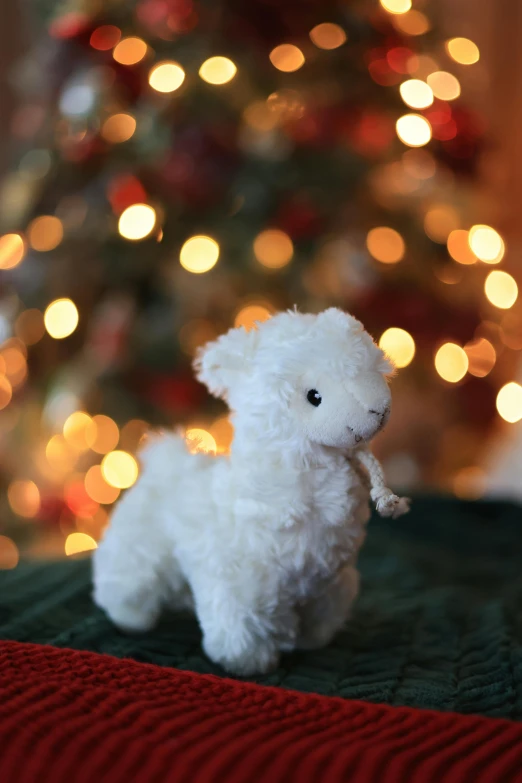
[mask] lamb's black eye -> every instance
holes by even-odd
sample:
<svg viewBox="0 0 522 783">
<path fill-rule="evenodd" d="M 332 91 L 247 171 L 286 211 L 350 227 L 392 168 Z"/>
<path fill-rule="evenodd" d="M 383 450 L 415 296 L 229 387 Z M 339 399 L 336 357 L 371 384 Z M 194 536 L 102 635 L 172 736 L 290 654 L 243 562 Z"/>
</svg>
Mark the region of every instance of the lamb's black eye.
<svg viewBox="0 0 522 783">
<path fill-rule="evenodd" d="M 321 404 L 322 398 L 318 391 L 314 389 L 310 389 L 307 394 L 307 399 L 313 406 L 317 407 Z"/>
</svg>

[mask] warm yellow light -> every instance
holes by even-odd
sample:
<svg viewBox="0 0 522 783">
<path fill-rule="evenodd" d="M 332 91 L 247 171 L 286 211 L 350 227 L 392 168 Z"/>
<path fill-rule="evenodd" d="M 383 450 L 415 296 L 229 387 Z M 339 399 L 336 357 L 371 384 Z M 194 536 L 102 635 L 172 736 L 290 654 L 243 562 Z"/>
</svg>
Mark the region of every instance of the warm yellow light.
<svg viewBox="0 0 522 783">
<path fill-rule="evenodd" d="M 244 121 L 251 127 L 260 132 L 268 132 L 274 129 L 280 122 L 281 116 L 277 111 L 272 111 L 267 101 L 258 100 L 251 103 L 246 107 L 243 113 Z"/>
<path fill-rule="evenodd" d="M 452 343 L 446 343 L 439 348 L 435 356 L 435 367 L 439 375 L 445 380 L 451 383 L 456 383 L 464 377 L 468 369 L 469 364 L 468 358 L 464 350 L 459 345 Z"/>
<path fill-rule="evenodd" d="M 199 274 L 207 272 L 215 266 L 218 260 L 220 251 L 219 245 L 212 237 L 202 235 L 192 237 L 185 241 L 180 252 L 180 263 L 183 268 L 192 273 Z"/>
<path fill-rule="evenodd" d="M 165 61 L 158 64 L 152 68 L 149 74 L 149 84 L 155 90 L 161 93 L 169 93 L 175 91 L 183 84 L 185 77 L 185 73 L 183 69 L 178 63 L 171 61 Z"/>
<path fill-rule="evenodd" d="M 96 429 L 95 437 L 90 446 L 92 450 L 100 454 L 105 454 L 113 450 L 117 446 L 119 439 L 119 432 L 117 424 L 109 417 L 104 415 L 97 415 L 93 417 L 92 421 Z"/>
<path fill-rule="evenodd" d="M 25 244 L 21 235 L 16 233 L 11 233 L 0 236 L 0 269 L 6 270 L 16 267 L 23 259 L 25 252 Z"/>
<path fill-rule="evenodd" d="M 233 323 L 237 327 L 243 326 L 242 327 L 249 331 L 257 328 L 256 324 L 261 323 L 267 320 L 272 316 L 270 312 L 265 306 L 253 304 L 244 307 L 238 312 Z"/>
<path fill-rule="evenodd" d="M 378 227 L 370 230 L 367 235 L 366 242 L 368 250 L 373 257 L 382 263 L 391 264 L 399 262 L 403 258 L 405 251 L 405 245 L 404 241 L 399 233 L 393 229 L 386 227 Z"/>
<path fill-rule="evenodd" d="M 186 430 L 186 439 L 188 448 L 191 453 L 210 453 L 215 454 L 217 450 L 216 442 L 214 438 L 207 430 L 200 428 L 191 428 Z"/>
<path fill-rule="evenodd" d="M 446 49 L 451 58 L 460 64 L 469 65 L 478 62 L 480 55 L 479 47 L 471 40 L 463 37 L 457 37 L 446 41 Z"/>
<path fill-rule="evenodd" d="M 206 60 L 201 66 L 199 70 L 199 76 L 206 82 L 210 84 L 217 85 L 225 84 L 231 81 L 237 73 L 237 66 L 229 59 L 222 56 L 215 56 Z"/>
<path fill-rule="evenodd" d="M 518 287 L 514 278 L 506 272 L 497 270 L 490 272 L 485 282 L 485 292 L 488 299 L 495 307 L 502 309 L 508 309 L 513 306 L 518 297 Z"/>
<path fill-rule="evenodd" d="M 416 78 L 425 79 L 432 73 L 438 70 L 439 68 L 438 62 L 428 55 L 422 55 L 412 54 L 407 63 L 407 72 L 411 75 L 415 75 Z"/>
<path fill-rule="evenodd" d="M 19 552 L 15 543 L 8 537 L 0 534 L 0 570 L 10 570 L 15 568 L 19 561 Z"/>
<path fill-rule="evenodd" d="M 461 469 L 454 477 L 453 482 L 453 487 L 455 495 L 462 499 L 475 500 L 481 497 L 484 491 L 485 480 L 486 478 L 485 472 L 481 468 L 473 466 Z"/>
<path fill-rule="evenodd" d="M 76 411 L 67 418 L 63 426 L 63 434 L 65 439 L 71 446 L 79 451 L 84 451 L 91 447 L 96 438 L 96 425 L 93 420 L 87 413 L 80 411 Z"/>
<path fill-rule="evenodd" d="M 460 84 L 458 80 L 453 74 L 443 71 L 436 71 L 427 76 L 427 80 L 428 84 L 431 88 L 435 97 L 441 100 L 450 101 L 458 98 L 461 92 Z"/>
<path fill-rule="evenodd" d="M 468 239 L 471 249 L 477 257 L 485 263 L 496 264 L 502 260 L 505 252 L 505 247 L 502 238 L 495 229 L 489 226 L 480 224 L 472 226 L 470 230 Z"/>
<path fill-rule="evenodd" d="M 426 82 L 418 79 L 409 79 L 402 83 L 399 88 L 402 99 L 409 107 L 417 109 L 423 109 L 429 107 L 433 102 L 434 98 L 432 90 Z"/>
<path fill-rule="evenodd" d="M 46 446 L 45 453 L 47 461 L 53 470 L 60 474 L 64 474 L 68 472 L 74 467 L 78 454 L 67 442 L 61 433 L 51 437 Z"/>
<path fill-rule="evenodd" d="M 27 362 L 24 353 L 17 347 L 8 345 L 0 352 L 0 361 L 2 361 L 4 366 L 3 371 L 14 388 L 24 381 L 27 374 Z"/>
<path fill-rule="evenodd" d="M 291 238 L 283 231 L 276 229 L 267 229 L 259 234 L 255 239 L 253 245 L 254 254 L 259 263 L 266 267 L 274 269 L 283 267 L 289 263 L 292 258 L 294 250 Z"/>
<path fill-rule="evenodd" d="M 30 518 L 34 517 L 38 513 L 40 506 L 40 493 L 38 487 L 33 481 L 27 480 L 16 480 L 11 482 L 8 488 L 8 498 L 9 504 L 14 513 L 21 517 Z"/>
<path fill-rule="evenodd" d="M 126 141 L 132 137 L 136 128 L 136 120 L 130 114 L 122 113 L 111 115 L 103 124 L 101 130 L 101 134 L 104 139 L 112 143 L 121 143 Z"/>
<path fill-rule="evenodd" d="M 339 47 L 346 42 L 347 38 L 345 31 L 338 24 L 328 23 L 322 23 L 317 25 L 311 30 L 309 34 L 312 41 L 317 47 L 326 50 L 332 50 Z"/>
<path fill-rule="evenodd" d="M 468 238 L 469 236 L 468 231 L 460 229 L 452 230 L 447 239 L 447 245 L 448 251 L 452 258 L 460 264 L 469 265 L 476 263 L 477 258 L 469 246 Z"/>
<path fill-rule="evenodd" d="M 102 504 L 111 504 L 116 501 L 120 493 L 119 489 L 108 484 L 103 475 L 99 465 L 93 465 L 86 473 L 84 481 L 85 489 L 89 497 L 96 502 Z"/>
<path fill-rule="evenodd" d="M 504 420 L 510 423 L 514 423 L 522 419 L 522 386 L 514 382 L 509 382 L 501 388 L 497 395 L 496 402 L 497 411 Z"/>
<path fill-rule="evenodd" d="M 380 0 L 380 3 L 383 8 L 390 13 L 395 14 L 402 14 L 406 13 L 411 10 L 412 4 L 411 0 Z"/>
<path fill-rule="evenodd" d="M 209 429 L 210 433 L 216 442 L 217 450 L 218 453 L 228 453 L 233 440 L 234 432 L 233 426 L 228 416 L 222 416 L 215 421 Z"/>
<path fill-rule="evenodd" d="M 47 308 L 44 314 L 44 321 L 45 327 L 50 336 L 56 339 L 62 339 L 67 337 L 75 331 L 79 321 L 79 315 L 75 304 L 69 298 L 64 298 L 53 301 Z"/>
<path fill-rule="evenodd" d="M 293 72 L 301 68 L 305 61 L 305 58 L 301 50 L 296 46 L 292 44 L 281 44 L 273 49 L 270 53 L 269 57 L 272 65 L 279 70 L 285 72 Z"/>
<path fill-rule="evenodd" d="M 415 114 L 407 114 L 399 118 L 396 123 L 396 129 L 399 139 L 408 146 L 413 147 L 420 147 L 425 145 L 430 141 L 432 133 L 431 126 L 428 120 L 421 115 Z"/>
<path fill-rule="evenodd" d="M 415 354 L 415 343 L 413 337 L 406 331 L 400 328 L 392 327 L 384 332 L 379 341 L 379 346 L 393 362 L 397 368 L 403 368 L 409 365 L 413 359 Z"/>
<path fill-rule="evenodd" d="M 124 489 L 133 485 L 137 479 L 138 475 L 138 465 L 134 457 L 125 451 L 117 450 L 107 453 L 101 462 L 101 469 L 103 477 L 108 484 L 119 489 Z"/>
<path fill-rule="evenodd" d="M 32 220 L 29 225 L 27 231 L 28 240 L 32 248 L 43 253 L 54 249 L 59 245 L 63 238 L 63 227 L 61 221 L 56 216 L 41 216 Z"/>
<path fill-rule="evenodd" d="M 0 374 L 0 411 L 7 406 L 11 400 L 12 396 L 12 386 L 8 379 L 4 376 Z"/>
<path fill-rule="evenodd" d="M 422 35 L 430 29 L 430 23 L 427 17 L 421 12 L 417 10 L 410 10 L 403 14 L 396 16 L 393 22 L 395 28 L 408 35 L 415 36 Z"/>
<path fill-rule="evenodd" d="M 142 39 L 135 37 L 129 37 L 121 40 L 116 46 L 113 51 L 113 57 L 116 62 L 125 65 L 133 65 L 141 61 L 145 56 L 147 52 L 147 44 Z"/>
<path fill-rule="evenodd" d="M 15 323 L 15 334 L 27 345 L 31 345 L 35 344 L 42 338 L 45 333 L 45 328 L 43 315 L 38 309 L 30 309 L 20 313 Z"/>
<path fill-rule="evenodd" d="M 65 555 L 70 556 L 92 550 L 97 549 L 97 544 L 94 538 L 85 533 L 75 532 L 68 535 L 65 544 Z"/>
<path fill-rule="evenodd" d="M 118 230 L 121 236 L 128 240 L 135 241 L 143 239 L 149 236 L 153 230 L 156 223 L 156 214 L 154 209 L 150 206 L 146 204 L 133 204 L 125 209 L 120 216 L 118 224 Z"/>
<path fill-rule="evenodd" d="M 468 372 L 476 377 L 483 377 L 487 376 L 494 366 L 496 361 L 496 353 L 494 347 L 487 339 L 481 337 L 468 343 L 464 347 L 469 363 Z"/>
<path fill-rule="evenodd" d="M 460 221 L 459 216 L 454 208 L 445 204 L 439 204 L 430 208 L 426 214 L 424 220 L 424 228 L 427 235 L 434 241 L 445 245 L 449 235 L 452 231 L 457 229 Z"/>
</svg>

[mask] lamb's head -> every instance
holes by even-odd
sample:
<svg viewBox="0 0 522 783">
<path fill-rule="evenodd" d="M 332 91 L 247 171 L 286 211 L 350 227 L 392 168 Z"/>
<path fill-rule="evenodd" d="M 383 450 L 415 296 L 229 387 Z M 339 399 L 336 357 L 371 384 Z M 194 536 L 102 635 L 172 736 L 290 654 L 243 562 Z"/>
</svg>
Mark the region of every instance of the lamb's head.
<svg viewBox="0 0 522 783">
<path fill-rule="evenodd" d="M 389 417 L 391 398 L 386 377 L 393 371 L 392 365 L 362 326 L 355 318 L 335 308 L 331 308 L 318 315 L 306 315 L 295 312 L 279 313 L 253 331 L 247 332 L 241 328 L 233 329 L 202 349 L 196 361 L 198 376 L 214 395 L 227 400 L 237 417 L 258 423 L 257 430 L 267 436 L 285 440 L 293 439 L 302 448 L 314 444 L 346 450 L 371 439 L 386 423 Z"/>
</svg>

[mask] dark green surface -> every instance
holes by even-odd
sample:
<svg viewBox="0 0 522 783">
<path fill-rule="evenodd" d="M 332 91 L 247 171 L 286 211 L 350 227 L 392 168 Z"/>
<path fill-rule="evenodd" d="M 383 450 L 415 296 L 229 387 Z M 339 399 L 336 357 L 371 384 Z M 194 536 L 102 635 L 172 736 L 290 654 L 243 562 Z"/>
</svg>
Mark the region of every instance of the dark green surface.
<svg viewBox="0 0 522 783">
<path fill-rule="evenodd" d="M 423 498 L 415 501 L 413 513 L 397 521 L 373 520 L 361 560 L 363 587 L 352 622 L 328 649 L 285 656 L 277 673 L 257 678 L 258 682 L 350 698 L 521 719 L 522 715 L 522 509 L 513 505 L 459 503 L 449 500 Z M 86 649 L 189 670 L 222 674 L 201 652 L 197 621 L 187 616 L 167 616 L 153 633 L 132 638 L 117 631 L 90 600 L 90 569 L 88 561 L 68 561 L 50 565 L 21 564 L 15 571 L 0 573 L 0 638 Z"/>
</svg>

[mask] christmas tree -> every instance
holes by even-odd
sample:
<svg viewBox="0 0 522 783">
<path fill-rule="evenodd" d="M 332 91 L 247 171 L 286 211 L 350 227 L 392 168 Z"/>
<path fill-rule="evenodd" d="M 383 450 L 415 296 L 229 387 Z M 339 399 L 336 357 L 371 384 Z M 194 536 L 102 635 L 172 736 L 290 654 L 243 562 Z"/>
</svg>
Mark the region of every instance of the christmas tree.
<svg viewBox="0 0 522 783">
<path fill-rule="evenodd" d="M 504 240 L 474 212 L 472 194 L 483 135 L 480 118 L 465 107 L 458 75 L 479 60 L 477 45 L 465 38 L 440 39 L 428 3 L 412 9 L 410 0 L 371 2 L 236 0 L 140 0 L 134 2 L 75 0 L 43 11 L 46 35 L 13 75 L 25 99 L 12 124 L 14 166 L 1 191 L 0 399 L 2 423 L 2 479 L 6 489 L 1 560 L 5 568 L 16 563 L 19 548 L 34 554 L 70 552 L 96 545 L 111 505 L 139 474 L 134 454 L 148 427 L 182 425 L 201 448 L 225 453 L 233 432 L 220 404 L 211 400 L 193 378 L 190 362 L 198 346 L 235 324 L 250 328 L 276 310 L 294 306 L 313 312 L 334 304 L 357 315 L 402 370 L 394 384 L 397 412 L 379 447 L 394 483 L 474 490 L 478 448 L 495 417 L 501 313 L 516 301 L 515 279 L 489 266 L 503 261 Z"/>
</svg>

